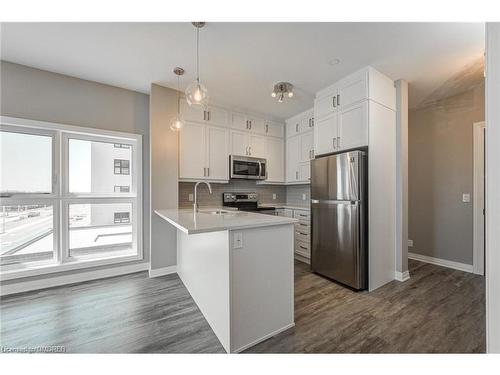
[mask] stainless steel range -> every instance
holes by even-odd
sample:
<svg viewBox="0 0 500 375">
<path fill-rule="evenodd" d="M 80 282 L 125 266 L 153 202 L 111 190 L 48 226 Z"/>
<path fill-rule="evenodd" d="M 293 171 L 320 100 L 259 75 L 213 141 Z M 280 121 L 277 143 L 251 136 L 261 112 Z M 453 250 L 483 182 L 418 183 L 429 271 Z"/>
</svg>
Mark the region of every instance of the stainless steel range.
<svg viewBox="0 0 500 375">
<path fill-rule="evenodd" d="M 226 207 L 236 208 L 241 211 L 253 212 L 274 215 L 275 213 L 275 207 L 260 207 L 258 204 L 258 194 L 254 192 L 245 193 L 225 192 L 223 194 L 223 206 Z"/>
</svg>

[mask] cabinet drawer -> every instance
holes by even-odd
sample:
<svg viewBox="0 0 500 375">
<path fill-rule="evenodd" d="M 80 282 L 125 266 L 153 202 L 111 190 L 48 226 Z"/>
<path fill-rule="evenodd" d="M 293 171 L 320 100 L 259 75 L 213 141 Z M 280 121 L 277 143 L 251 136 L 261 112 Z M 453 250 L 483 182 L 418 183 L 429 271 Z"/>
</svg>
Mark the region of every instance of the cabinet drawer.
<svg viewBox="0 0 500 375">
<path fill-rule="evenodd" d="M 295 240 L 300 242 L 304 242 L 308 244 L 309 244 L 310 240 L 310 235 L 309 231 L 295 230 Z"/>
<path fill-rule="evenodd" d="M 295 224 L 295 228 L 296 232 L 298 230 L 304 232 L 310 232 L 310 226 L 309 222 L 300 221 L 296 223 Z"/>
<path fill-rule="evenodd" d="M 307 222 L 310 221 L 310 212 L 305 210 L 294 210 L 294 218 L 296 218 L 300 220 L 307 221 Z"/>
<path fill-rule="evenodd" d="M 296 253 L 307 258 L 310 258 L 310 244 L 308 243 L 297 241 L 295 243 L 295 249 L 294 247 L 295 253 Z"/>
</svg>

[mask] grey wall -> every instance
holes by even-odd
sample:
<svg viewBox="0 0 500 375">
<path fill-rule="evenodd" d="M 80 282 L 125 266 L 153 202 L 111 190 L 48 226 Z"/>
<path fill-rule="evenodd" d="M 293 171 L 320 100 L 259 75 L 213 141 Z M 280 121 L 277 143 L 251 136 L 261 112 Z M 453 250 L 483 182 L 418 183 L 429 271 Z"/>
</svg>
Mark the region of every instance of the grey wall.
<svg viewBox="0 0 500 375">
<path fill-rule="evenodd" d="M 45 71 L 7 62 L 1 60 L 0 67 L 1 97 L 0 114 L 7 116 L 16 117 L 81 126 L 140 134 L 143 136 L 143 222 L 144 226 L 143 237 L 143 242 L 145 261 L 149 260 L 149 151 L 149 99 L 148 95 L 111 86 Z"/>
<path fill-rule="evenodd" d="M 178 133 L 169 130 L 169 121 L 175 115 L 177 108 L 177 92 L 172 90 L 152 83 L 150 98 L 150 106 L 151 162 L 151 205 L 150 209 L 151 219 L 151 269 L 158 269 L 171 266 L 176 264 L 176 229 L 154 213 L 153 209 L 174 208 L 178 207 Z"/>
<path fill-rule="evenodd" d="M 461 203 L 462 193 L 470 193 L 472 201 L 473 177 L 473 123 L 485 120 L 485 105 L 484 84 L 464 93 L 438 101 L 430 106 L 409 112 L 409 191 L 409 229 L 408 238 L 414 240 L 414 248 L 409 247 L 409 252 L 468 264 L 472 264 L 473 234 L 473 218 L 472 203 Z"/>
<path fill-rule="evenodd" d="M 207 207 L 209 206 L 214 207 L 222 206 L 222 192 L 257 192 L 259 195 L 259 202 L 264 203 L 282 203 L 286 202 L 286 191 L 285 186 L 277 185 L 257 185 L 255 181 L 239 180 L 232 180 L 226 184 L 211 184 L 212 190 L 212 194 L 209 193 L 208 188 L 204 185 L 200 185 L 198 188 L 198 193 L 199 205 Z M 193 191 L 194 183 L 188 182 L 179 182 L 179 207 L 187 208 L 191 208 L 193 203 L 188 200 L 189 196 Z M 273 194 L 276 194 L 276 199 L 273 200 Z"/>
</svg>

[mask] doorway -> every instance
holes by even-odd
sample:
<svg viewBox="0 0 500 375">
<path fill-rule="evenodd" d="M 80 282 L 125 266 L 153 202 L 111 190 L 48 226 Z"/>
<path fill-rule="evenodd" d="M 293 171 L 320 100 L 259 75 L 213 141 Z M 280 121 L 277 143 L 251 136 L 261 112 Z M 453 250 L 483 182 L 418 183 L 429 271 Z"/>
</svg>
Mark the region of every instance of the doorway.
<svg viewBox="0 0 500 375">
<path fill-rule="evenodd" d="M 485 148 L 485 122 L 477 122 L 473 124 L 473 271 L 475 274 L 484 275 L 485 265 L 485 156 L 484 152 Z"/>
</svg>

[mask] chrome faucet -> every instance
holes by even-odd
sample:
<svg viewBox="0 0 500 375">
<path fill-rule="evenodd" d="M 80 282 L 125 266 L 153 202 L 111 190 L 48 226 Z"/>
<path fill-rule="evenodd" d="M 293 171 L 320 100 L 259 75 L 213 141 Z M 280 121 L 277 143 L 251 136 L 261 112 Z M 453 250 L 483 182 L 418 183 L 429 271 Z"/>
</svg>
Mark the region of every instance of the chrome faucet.
<svg viewBox="0 0 500 375">
<path fill-rule="evenodd" d="M 197 198 L 197 188 L 200 183 L 205 183 L 207 186 L 209 190 L 210 194 L 212 194 L 212 191 L 210 183 L 205 181 L 200 181 L 196 183 L 194 187 L 194 202 L 193 206 L 194 212 L 198 212 L 199 210 Z"/>
</svg>

